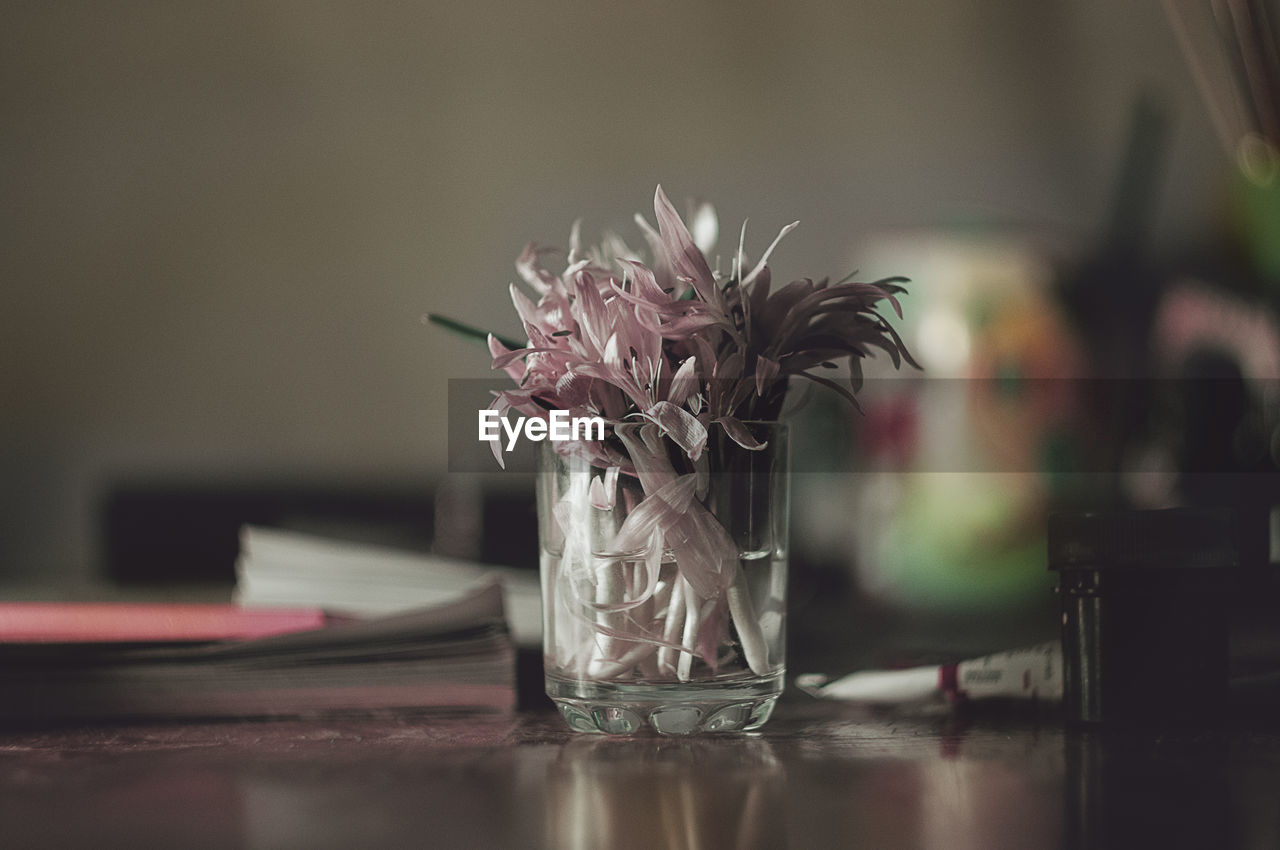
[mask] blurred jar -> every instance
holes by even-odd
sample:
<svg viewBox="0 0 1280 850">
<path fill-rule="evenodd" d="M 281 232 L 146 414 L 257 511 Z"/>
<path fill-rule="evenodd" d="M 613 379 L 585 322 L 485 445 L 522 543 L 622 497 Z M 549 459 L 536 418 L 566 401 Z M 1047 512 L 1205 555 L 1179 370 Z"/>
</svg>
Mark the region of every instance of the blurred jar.
<svg viewBox="0 0 1280 850">
<path fill-rule="evenodd" d="M 1044 521 L 1058 472 L 1071 466 L 1079 407 L 1074 397 L 1082 359 L 1078 345 L 1051 294 L 1052 273 L 1046 249 L 1030 238 L 926 231 L 882 235 L 857 252 L 870 280 L 882 269 L 900 270 L 912 280 L 903 307 L 902 335 L 924 372 L 893 372 L 888 365 L 869 360 L 861 400 L 864 414 L 848 417 L 849 438 L 859 453 L 850 466 L 858 473 L 810 481 L 797 476 L 797 500 L 806 499 L 800 488 L 823 488 L 823 498 L 839 498 L 853 519 L 832 542 L 832 553 L 850 563 L 861 591 L 898 608 L 949 613 L 1012 611 L 1050 604 L 1050 583 L 1044 571 L 1045 543 Z M 810 533 L 798 528 L 797 540 Z"/>
</svg>

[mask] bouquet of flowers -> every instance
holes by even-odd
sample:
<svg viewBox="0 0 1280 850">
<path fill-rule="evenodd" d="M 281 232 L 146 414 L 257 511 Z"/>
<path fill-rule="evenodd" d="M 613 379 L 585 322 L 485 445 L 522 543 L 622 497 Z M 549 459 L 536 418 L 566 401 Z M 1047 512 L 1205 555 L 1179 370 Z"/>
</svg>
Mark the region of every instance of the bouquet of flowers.
<svg viewBox="0 0 1280 850">
<path fill-rule="evenodd" d="M 752 543 L 735 538 L 730 513 L 743 514 L 742 495 L 715 491 L 716 473 L 752 470 L 752 454 L 767 452 L 769 431 L 755 424 L 778 420 L 789 383 L 798 378 L 830 388 L 856 406 L 864 358 L 882 350 L 896 365 L 913 362 L 898 334 L 878 308 L 887 303 L 901 319 L 902 277 L 867 282 L 800 279 L 775 288 L 768 261 L 781 239 L 797 225 L 787 225 L 753 264 L 745 253 L 745 223 L 726 270 L 707 259 L 717 229 L 714 213 L 706 204 L 693 210 L 694 237 L 659 186 L 654 201 L 656 228 L 639 215 L 635 218 L 647 244 L 647 259 L 610 234 L 599 247 L 583 249 L 575 223 L 563 269 L 556 274 L 542 264 L 558 250 L 529 243 L 515 265 L 528 291 L 512 283 L 511 296 L 527 337 L 524 343 L 486 334 L 494 369 L 506 371 L 516 387 L 495 393 L 492 409 L 543 418 L 560 409 L 575 417 L 600 417 L 610 426 L 603 439 L 546 444 L 574 459 L 584 474 L 549 483 L 540 503 L 552 515 L 543 519 L 544 577 L 548 672 L 593 681 L 686 681 L 701 676 L 766 676 L 780 672 L 780 615 L 763 620 L 779 576 L 749 580 Z M 829 378 L 840 359 L 849 362 L 849 380 Z M 477 335 L 471 327 L 433 316 L 439 323 Z"/>
</svg>

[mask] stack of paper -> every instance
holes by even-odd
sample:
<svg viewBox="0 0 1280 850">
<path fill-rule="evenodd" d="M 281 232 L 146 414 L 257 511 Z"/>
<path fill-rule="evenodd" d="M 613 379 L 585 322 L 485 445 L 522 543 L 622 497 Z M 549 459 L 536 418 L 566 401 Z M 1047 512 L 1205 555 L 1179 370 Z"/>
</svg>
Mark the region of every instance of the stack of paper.
<svg viewBox="0 0 1280 850">
<path fill-rule="evenodd" d="M 274 717 L 391 710 L 512 712 L 516 699 L 514 649 L 506 627 L 501 588 L 491 583 L 448 604 L 400 615 L 347 622 L 255 639 L 202 642 L 0 642 L 0 721 L 12 723 L 158 718 Z"/>
<path fill-rule="evenodd" d="M 489 581 L 498 580 L 505 591 L 505 606 L 512 635 L 519 646 L 537 647 L 541 641 L 541 610 L 537 571 L 496 567 L 376 546 L 338 541 L 300 533 L 247 525 L 242 531 L 240 556 L 237 563 L 237 601 L 243 606 L 295 606 L 316 607 L 332 613 L 360 616 L 383 615 L 451 602 Z"/>
</svg>

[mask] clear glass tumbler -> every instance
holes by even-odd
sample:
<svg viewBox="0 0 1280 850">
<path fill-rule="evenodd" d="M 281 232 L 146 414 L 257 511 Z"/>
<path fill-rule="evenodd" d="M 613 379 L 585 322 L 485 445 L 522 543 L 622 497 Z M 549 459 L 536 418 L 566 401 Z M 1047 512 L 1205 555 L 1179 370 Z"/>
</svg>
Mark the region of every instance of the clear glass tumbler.
<svg viewBox="0 0 1280 850">
<path fill-rule="evenodd" d="M 745 423 L 760 447 L 748 450 L 714 427 L 703 452 L 692 461 L 651 424 L 617 425 L 602 443 L 543 443 L 537 475 L 546 689 L 572 728 L 583 732 L 680 734 L 753 730 L 767 722 L 784 682 L 789 499 L 787 429 L 780 423 Z"/>
</svg>

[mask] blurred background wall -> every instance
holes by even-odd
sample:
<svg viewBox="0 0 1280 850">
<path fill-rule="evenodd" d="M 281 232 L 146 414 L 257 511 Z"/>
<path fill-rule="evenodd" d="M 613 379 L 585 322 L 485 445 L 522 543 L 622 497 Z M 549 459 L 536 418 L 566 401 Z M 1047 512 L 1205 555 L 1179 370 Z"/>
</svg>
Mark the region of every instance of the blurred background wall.
<svg viewBox="0 0 1280 850">
<path fill-rule="evenodd" d="M 100 556 L 94 518 L 103 489 L 120 478 L 147 474 L 218 482 L 272 478 L 428 482 L 445 470 L 446 379 L 487 374 L 483 351 L 419 322 L 426 309 L 515 330 L 505 287 L 524 241 L 563 243 L 573 218 L 584 217 L 588 239 L 603 225 L 629 231 L 632 211 L 648 211 L 657 182 L 676 199 L 698 194 L 716 201 L 726 234 L 750 215 L 758 251 L 783 223 L 802 220 L 773 262 L 780 277 L 845 275 L 867 232 L 961 221 L 1017 224 L 1087 243 L 1102 225 L 1136 93 L 1158 93 L 1174 120 L 1156 217 L 1156 250 L 1173 250 L 1217 227 L 1226 165 L 1160 4 L 1077 0 L 865 0 L 861 3 L 653 0 L 614 5 L 563 0 L 539 3 L 282 2 L 5 2 L 0 34 L 0 575 L 88 575 Z"/>
</svg>

